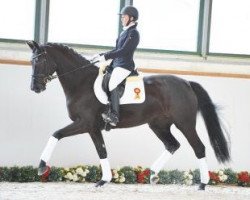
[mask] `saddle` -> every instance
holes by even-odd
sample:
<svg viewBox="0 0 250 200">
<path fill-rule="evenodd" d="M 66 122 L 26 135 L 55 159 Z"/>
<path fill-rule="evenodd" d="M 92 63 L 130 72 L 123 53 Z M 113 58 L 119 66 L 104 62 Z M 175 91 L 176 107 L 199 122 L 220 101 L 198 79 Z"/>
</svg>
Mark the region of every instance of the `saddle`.
<svg viewBox="0 0 250 200">
<path fill-rule="evenodd" d="M 137 70 L 135 70 L 131 72 L 131 74 L 124 81 L 117 86 L 119 91 L 120 101 L 120 105 L 125 104 L 139 104 L 144 102 L 145 100 L 145 93 L 144 82 L 143 77 L 139 74 Z M 108 104 L 110 99 L 109 100 L 110 96 L 108 88 L 108 84 L 111 76 L 112 70 L 111 68 L 103 66 L 99 68 L 99 73 L 95 81 L 93 89 L 97 100 L 103 104 Z"/>
<path fill-rule="evenodd" d="M 108 87 L 112 72 L 113 68 L 109 67 L 105 67 L 107 68 L 104 70 L 103 80 L 102 83 L 102 87 L 103 91 L 107 94 L 109 101 L 110 99 L 110 92 Z M 124 80 L 117 86 L 120 99 L 123 96 L 125 89 L 126 80 L 129 78 L 133 78 L 133 77 L 135 78 L 139 76 L 139 74 L 136 68 L 135 70 L 133 70 L 127 78 L 127 79 Z"/>
</svg>

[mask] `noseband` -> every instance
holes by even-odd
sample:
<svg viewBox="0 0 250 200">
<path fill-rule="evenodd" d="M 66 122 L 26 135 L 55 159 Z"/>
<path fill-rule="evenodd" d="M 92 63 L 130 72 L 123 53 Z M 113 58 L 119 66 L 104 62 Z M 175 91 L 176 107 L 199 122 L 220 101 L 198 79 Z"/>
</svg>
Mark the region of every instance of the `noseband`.
<svg viewBox="0 0 250 200">
<path fill-rule="evenodd" d="M 57 78 L 57 76 L 50 75 L 49 72 L 48 65 L 47 52 L 44 50 L 43 52 L 37 55 L 32 57 L 31 60 L 33 60 L 43 55 L 45 56 L 44 60 L 40 61 L 41 62 L 45 62 L 45 74 L 38 74 L 36 75 L 32 74 L 32 78 L 35 79 L 42 79 L 42 81 L 45 85 L 46 84 L 50 81 L 55 78 Z"/>
</svg>

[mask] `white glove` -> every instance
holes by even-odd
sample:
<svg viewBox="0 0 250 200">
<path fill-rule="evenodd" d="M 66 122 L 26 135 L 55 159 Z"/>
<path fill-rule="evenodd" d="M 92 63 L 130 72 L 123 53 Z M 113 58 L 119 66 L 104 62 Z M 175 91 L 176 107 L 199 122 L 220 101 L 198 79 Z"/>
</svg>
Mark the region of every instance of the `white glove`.
<svg viewBox="0 0 250 200">
<path fill-rule="evenodd" d="M 97 62 L 103 62 L 107 60 L 105 58 L 104 55 L 100 56 L 99 54 L 95 55 L 91 58 L 91 61 L 92 63 Z"/>
</svg>

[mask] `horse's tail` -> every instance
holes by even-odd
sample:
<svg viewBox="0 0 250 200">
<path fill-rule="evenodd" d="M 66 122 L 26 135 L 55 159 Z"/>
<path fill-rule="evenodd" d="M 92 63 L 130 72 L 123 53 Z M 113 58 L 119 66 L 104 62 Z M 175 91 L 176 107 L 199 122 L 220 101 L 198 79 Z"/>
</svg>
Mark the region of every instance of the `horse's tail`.
<svg viewBox="0 0 250 200">
<path fill-rule="evenodd" d="M 216 157 L 218 161 L 224 163 L 230 160 L 229 144 L 226 139 L 223 133 L 223 132 L 216 110 L 216 108 L 208 94 L 206 90 L 199 84 L 195 82 L 190 82 L 190 84 L 197 97 L 198 101 L 198 107 L 204 119 L 205 124 L 207 129 L 210 141 L 211 144 L 214 150 Z"/>
</svg>

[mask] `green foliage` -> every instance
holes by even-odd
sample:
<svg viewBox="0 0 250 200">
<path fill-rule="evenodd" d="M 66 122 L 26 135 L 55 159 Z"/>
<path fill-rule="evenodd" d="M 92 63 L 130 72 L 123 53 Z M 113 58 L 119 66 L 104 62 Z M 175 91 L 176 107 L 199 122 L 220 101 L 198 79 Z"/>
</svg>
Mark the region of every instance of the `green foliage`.
<svg viewBox="0 0 250 200">
<path fill-rule="evenodd" d="M 172 183 L 175 184 L 182 184 L 184 180 L 184 172 L 177 170 L 173 170 L 169 172 L 169 175 Z"/>
<path fill-rule="evenodd" d="M 86 177 L 86 181 L 88 182 L 92 182 L 94 183 L 98 182 L 101 178 L 101 171 L 100 167 L 94 166 L 89 166 L 88 168 L 89 172 Z"/>
<path fill-rule="evenodd" d="M 230 184 L 237 184 L 238 181 L 237 174 L 236 172 L 232 171 L 232 169 L 225 169 L 224 172 L 224 174 L 228 176 L 228 178 L 225 182 L 225 183 Z"/>
<path fill-rule="evenodd" d="M 62 181 L 63 177 L 63 173 L 62 168 L 51 167 L 50 176 L 49 174 L 48 181 L 53 182 L 57 182 Z"/>
<path fill-rule="evenodd" d="M 36 169 L 31 166 L 23 167 L 19 167 L 15 166 L 10 168 L 4 167 L 0 168 L 0 181 L 17 182 L 32 182 L 39 181 L 39 178 L 37 174 L 37 169 Z"/>
<path fill-rule="evenodd" d="M 193 179 L 193 183 L 195 184 L 199 184 L 200 182 L 200 173 L 198 169 L 194 169 L 196 170 L 192 171 Z"/>
<path fill-rule="evenodd" d="M 158 174 L 159 178 L 159 182 L 157 183 L 162 184 L 171 184 L 172 182 L 171 177 L 169 175 L 169 171 L 160 171 Z"/>
<path fill-rule="evenodd" d="M 121 168 L 119 171 L 124 174 L 125 180 L 125 182 L 124 183 L 128 184 L 132 184 L 137 183 L 137 177 L 135 171 L 132 167 L 124 166 L 126 167 Z"/>
<path fill-rule="evenodd" d="M 9 176 L 10 178 L 9 173 L 9 168 L 5 167 L 0 167 L 0 182 L 7 181 L 9 181 Z"/>
<path fill-rule="evenodd" d="M 158 175 L 159 177 L 159 184 L 182 184 L 184 180 L 184 172 L 176 170 L 171 170 L 173 171 L 160 171 Z"/>
</svg>

